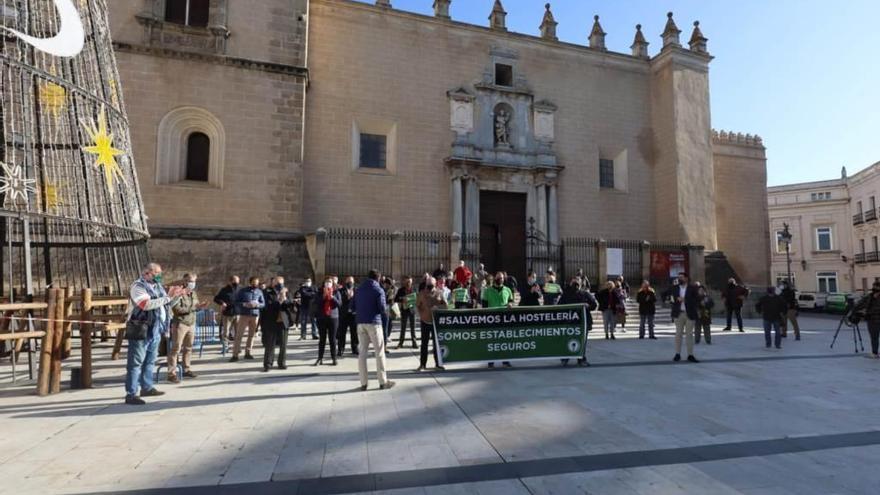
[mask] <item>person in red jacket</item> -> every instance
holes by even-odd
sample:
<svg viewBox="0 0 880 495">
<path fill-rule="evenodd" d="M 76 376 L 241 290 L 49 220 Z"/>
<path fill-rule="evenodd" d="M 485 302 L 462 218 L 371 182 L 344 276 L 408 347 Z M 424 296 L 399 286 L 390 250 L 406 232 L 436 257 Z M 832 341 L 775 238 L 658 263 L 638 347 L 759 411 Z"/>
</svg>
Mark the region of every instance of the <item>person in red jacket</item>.
<svg viewBox="0 0 880 495">
<path fill-rule="evenodd" d="M 468 287 L 469 282 L 473 275 L 472 271 L 467 267 L 464 260 L 459 260 L 459 266 L 455 270 L 453 275 L 456 282 L 462 287 Z"/>
</svg>

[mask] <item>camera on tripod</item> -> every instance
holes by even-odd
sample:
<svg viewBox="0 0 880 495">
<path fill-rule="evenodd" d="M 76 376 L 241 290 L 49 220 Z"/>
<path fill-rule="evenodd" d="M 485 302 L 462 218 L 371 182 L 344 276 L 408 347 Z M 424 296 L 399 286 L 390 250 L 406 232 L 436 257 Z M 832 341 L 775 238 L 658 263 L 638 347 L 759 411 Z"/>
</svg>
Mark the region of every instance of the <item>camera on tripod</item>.
<svg viewBox="0 0 880 495">
<path fill-rule="evenodd" d="M 841 329 L 845 325 L 851 328 L 853 336 L 853 341 L 855 353 L 859 353 L 859 346 L 861 346 L 861 351 L 864 351 L 864 347 L 859 326 L 860 322 L 865 318 L 864 310 L 855 311 L 856 304 L 854 295 L 847 295 L 845 310 L 834 336 L 830 347 L 833 348 L 838 338 Z"/>
</svg>

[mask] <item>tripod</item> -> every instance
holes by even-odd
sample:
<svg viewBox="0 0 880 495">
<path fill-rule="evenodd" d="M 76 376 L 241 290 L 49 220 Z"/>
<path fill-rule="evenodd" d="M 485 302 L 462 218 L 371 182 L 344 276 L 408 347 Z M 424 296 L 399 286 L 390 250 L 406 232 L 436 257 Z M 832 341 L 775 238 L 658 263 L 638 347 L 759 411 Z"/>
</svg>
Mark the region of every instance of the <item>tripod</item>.
<svg viewBox="0 0 880 495">
<path fill-rule="evenodd" d="M 850 303 L 848 306 L 847 311 L 841 319 L 831 344 L 832 350 L 834 346 L 841 330 L 844 325 L 851 327 L 853 335 L 854 351 L 857 355 L 859 352 L 859 346 L 861 346 L 861 352 L 864 352 L 864 346 L 861 335 L 858 318 L 854 318 Z"/>
</svg>

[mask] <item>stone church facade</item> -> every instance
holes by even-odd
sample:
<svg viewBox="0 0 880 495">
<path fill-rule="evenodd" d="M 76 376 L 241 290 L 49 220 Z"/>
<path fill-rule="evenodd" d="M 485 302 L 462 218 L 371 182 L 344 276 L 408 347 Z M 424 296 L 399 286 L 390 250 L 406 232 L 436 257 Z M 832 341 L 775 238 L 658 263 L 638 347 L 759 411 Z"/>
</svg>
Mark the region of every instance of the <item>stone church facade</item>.
<svg viewBox="0 0 880 495">
<path fill-rule="evenodd" d="M 767 283 L 770 257 L 754 236 L 768 237 L 765 152 L 761 138 L 711 131 L 708 72 L 712 58 L 698 24 L 686 42 L 671 15 L 654 51 L 638 27 L 629 53 L 609 51 L 598 17 L 585 46 L 557 41 L 553 13 L 546 9 L 538 37 L 507 31 L 503 4 L 495 2 L 487 27 L 461 23 L 449 18 L 449 1 L 434 1 L 434 17 L 404 12 L 381 0 L 373 4 L 343 0 L 263 0 L 256 2 L 209 0 L 210 10 L 195 26 L 180 23 L 163 0 L 111 4 L 115 40 L 156 259 L 221 276 L 221 272 L 302 274 L 310 270 L 304 238 L 323 228 L 353 227 L 407 231 L 452 232 L 494 240 L 516 261 L 529 228 L 556 244 L 569 237 L 646 240 L 703 246 L 707 252 L 723 251 L 735 271 L 749 283 Z M 208 157 L 192 181 L 188 153 L 202 142 L 190 136 L 202 132 Z M 201 1 L 185 0 L 197 11 Z"/>
</svg>

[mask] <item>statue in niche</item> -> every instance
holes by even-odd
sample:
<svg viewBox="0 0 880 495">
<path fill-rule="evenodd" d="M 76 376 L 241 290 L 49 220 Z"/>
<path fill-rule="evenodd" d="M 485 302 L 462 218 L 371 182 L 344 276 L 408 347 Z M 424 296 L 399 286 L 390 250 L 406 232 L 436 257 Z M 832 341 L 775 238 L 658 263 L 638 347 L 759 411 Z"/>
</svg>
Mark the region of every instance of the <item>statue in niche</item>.
<svg viewBox="0 0 880 495">
<path fill-rule="evenodd" d="M 495 139 L 496 145 L 510 146 L 510 132 L 509 128 L 511 116 L 509 112 L 505 109 L 501 107 L 496 114 L 495 119 Z"/>
</svg>

